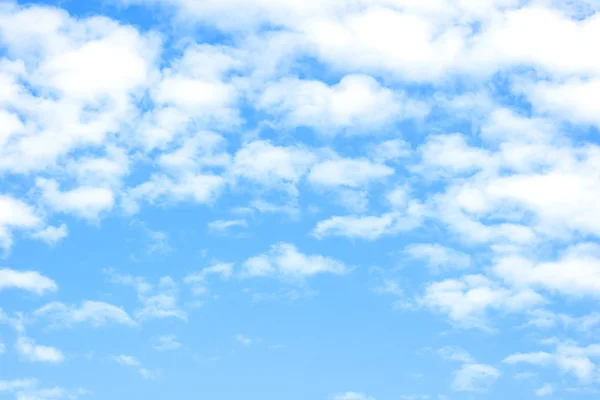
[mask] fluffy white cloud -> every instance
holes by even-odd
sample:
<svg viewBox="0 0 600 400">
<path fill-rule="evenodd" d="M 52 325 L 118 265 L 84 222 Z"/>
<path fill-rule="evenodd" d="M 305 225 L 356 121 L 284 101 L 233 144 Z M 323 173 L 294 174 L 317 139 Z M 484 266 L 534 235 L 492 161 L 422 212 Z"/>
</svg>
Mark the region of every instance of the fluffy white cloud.
<svg viewBox="0 0 600 400">
<path fill-rule="evenodd" d="M 104 271 L 108 276 L 111 282 L 114 283 L 133 287 L 137 293 L 138 300 L 141 306 L 135 313 L 136 320 L 143 321 L 152 319 L 173 318 L 179 319 L 183 321 L 187 321 L 187 313 L 181 309 L 178 303 L 179 289 L 174 280 L 169 276 L 161 277 L 157 285 L 153 285 L 147 282 L 145 278 L 121 274 L 111 268 Z"/>
<path fill-rule="evenodd" d="M 66 305 L 60 302 L 55 302 L 49 303 L 34 311 L 32 316 L 49 318 L 55 326 L 69 326 L 81 323 L 89 323 L 93 326 L 102 326 L 112 322 L 124 325 L 137 326 L 136 322 L 132 319 L 126 311 L 119 307 L 104 302 L 94 301 L 83 301 L 80 307 Z"/>
<path fill-rule="evenodd" d="M 23 202 L 22 201 L 6 195 L 0 194 L 0 248 L 8 249 L 12 246 L 13 240 L 12 231 L 15 229 L 33 229 L 41 225 L 42 221 L 36 214 L 32 207 Z"/>
<path fill-rule="evenodd" d="M 158 52 L 159 40 L 154 34 L 143 35 L 133 28 L 104 17 L 72 18 L 65 12 L 56 8 L 36 6 L 32 7 L 5 5 L 0 12 L 1 35 L 3 44 L 11 56 L 19 60 L 9 64 L 3 63 L 2 72 L 9 88 L 0 104 L 19 113 L 25 122 L 20 126 L 13 124 L 10 140 L 0 150 L 0 169 L 18 172 L 39 171 L 61 162 L 61 157 L 74 150 L 101 145 L 110 133 L 117 131 L 136 117 L 135 99 L 148 84 Z"/>
<path fill-rule="evenodd" d="M 68 230 L 66 224 L 62 224 L 57 227 L 53 226 L 49 226 L 39 231 L 32 234 L 32 237 L 40 239 L 49 244 L 53 245 L 57 243 L 68 235 Z"/>
<path fill-rule="evenodd" d="M 307 171 L 310 166 L 316 161 L 316 156 L 310 151 L 302 147 L 288 147 L 276 146 L 267 141 L 255 141 L 246 144 L 236 153 L 229 171 L 234 177 L 247 179 L 268 186 L 275 186 L 289 184 L 296 184 Z"/>
<path fill-rule="evenodd" d="M 325 135 L 333 135 L 342 130 L 353 132 L 373 134 L 379 129 L 401 119 L 413 117 L 422 117 L 428 113 L 429 107 L 424 103 L 408 99 L 402 93 L 382 87 L 373 77 L 362 75 L 347 75 L 341 79 L 339 83 L 329 86 L 320 81 L 292 79 L 286 79 L 267 87 L 260 97 L 259 106 L 266 111 L 278 115 L 284 120 L 284 124 L 291 127 L 306 126 L 315 128 Z"/>
<path fill-rule="evenodd" d="M 465 269 L 471 267 L 471 258 L 468 254 L 437 244 L 414 244 L 404 247 L 403 254 L 411 258 L 423 261 L 426 266 L 435 272 L 439 271 L 441 269 L 451 268 L 460 269 Z"/>
<path fill-rule="evenodd" d="M 294 281 L 296 281 L 319 274 L 328 273 L 337 275 L 341 275 L 346 273 L 350 270 L 345 264 L 338 260 L 320 255 L 307 255 L 299 252 L 294 245 L 282 242 L 271 246 L 270 250 L 266 253 L 250 258 L 243 263 L 243 269 L 242 274 L 249 277 L 272 276 L 276 276 Z"/>
<path fill-rule="evenodd" d="M 21 271 L 4 268 L 0 270 L 0 290 L 12 288 L 16 288 L 32 292 L 38 295 L 42 295 L 48 292 L 53 292 L 57 290 L 58 286 L 54 281 L 36 271 Z"/>
<path fill-rule="evenodd" d="M 244 228 L 248 226 L 246 219 L 236 219 L 234 220 L 216 220 L 208 223 L 208 228 L 213 231 L 220 232 L 225 232 L 231 228 L 237 227 Z"/>
<path fill-rule="evenodd" d="M 368 184 L 372 181 L 380 181 L 394 174 L 394 170 L 386 165 L 376 164 L 366 159 L 336 159 L 320 162 L 312 167 L 308 176 L 308 181 L 314 185 L 328 187 L 345 186 L 353 188 Z"/>
<path fill-rule="evenodd" d="M 20 336 L 15 344 L 15 348 L 21 357 L 22 357 L 28 361 L 33 362 L 52 363 L 54 364 L 62 362 L 65 358 L 61 350 L 48 346 L 37 345 L 35 341 L 31 339 Z"/>
<path fill-rule="evenodd" d="M 556 366 L 561 372 L 571 374 L 581 382 L 588 383 L 597 380 L 600 376 L 600 367 L 592 360 L 600 358 L 600 345 L 596 344 L 592 344 L 584 347 L 573 341 L 563 341 L 551 340 L 548 344 L 555 344 L 555 350 L 551 353 L 545 352 L 523 353 L 518 353 L 510 355 L 502 361 L 507 364 L 516 364 L 523 363 L 540 366 Z"/>
<path fill-rule="evenodd" d="M 93 220 L 97 219 L 102 212 L 110 210 L 113 206 L 115 202 L 114 194 L 110 189 L 99 187 L 78 187 L 74 189 L 62 192 L 59 187 L 56 181 L 39 178 L 36 183 L 42 193 L 42 199 L 53 209 L 62 212 L 72 213 L 81 217 Z"/>
<path fill-rule="evenodd" d="M 597 297 L 600 289 L 600 247 L 594 243 L 581 243 L 568 248 L 555 261 L 534 261 L 519 255 L 509 255 L 499 258 L 493 267 L 494 273 L 515 287 L 530 287 L 544 289 L 548 291 L 574 297 Z"/>
<path fill-rule="evenodd" d="M 545 302 L 544 298 L 536 292 L 526 289 L 515 291 L 499 286 L 489 279 L 482 275 L 468 275 L 458 279 L 449 279 L 428 284 L 422 297 L 417 299 L 417 303 L 423 306 L 447 315 L 452 322 L 459 326 L 487 330 L 491 329 L 487 321 L 489 310 L 500 310 L 506 312 L 513 312 L 524 311 Z"/>
<path fill-rule="evenodd" d="M 51 388 L 40 388 L 37 379 L 27 378 L 25 379 L 14 379 L 9 381 L 5 380 L 0 381 L 0 393 L 13 393 L 16 397 L 17 400 L 44 400 L 61 399 L 66 398 L 76 400 L 80 396 L 88 393 L 85 389 L 81 388 L 75 390 L 65 389 L 61 387 L 55 386 Z"/>
</svg>

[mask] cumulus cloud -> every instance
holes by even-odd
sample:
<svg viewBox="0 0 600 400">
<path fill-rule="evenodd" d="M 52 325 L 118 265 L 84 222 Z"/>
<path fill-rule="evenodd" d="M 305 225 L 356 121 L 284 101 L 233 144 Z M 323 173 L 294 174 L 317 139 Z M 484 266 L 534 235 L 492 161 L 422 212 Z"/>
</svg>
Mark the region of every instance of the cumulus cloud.
<svg viewBox="0 0 600 400">
<path fill-rule="evenodd" d="M 580 346 L 577 342 L 570 340 L 561 341 L 559 340 L 549 340 L 547 344 L 554 344 L 555 348 L 553 352 L 539 351 L 540 352 L 518 353 L 512 354 L 506 357 L 503 362 L 510 365 L 519 364 L 526 364 L 543 367 L 552 366 L 559 369 L 563 373 L 571 375 L 583 383 L 589 383 L 597 380 L 600 375 L 600 369 L 597 364 L 597 360 L 600 356 L 600 345 L 596 344 L 591 344 L 587 346 Z"/>
<path fill-rule="evenodd" d="M 285 125 L 293 127 L 308 126 L 316 129 L 325 135 L 331 135 L 344 130 L 353 133 L 365 133 L 372 134 L 376 129 L 384 127 L 400 119 L 425 116 L 429 111 L 429 107 L 426 103 L 408 99 L 403 93 L 383 87 L 371 76 L 354 74 L 343 77 L 336 85 L 329 86 L 320 81 L 288 78 L 269 86 L 260 97 L 259 104 L 260 108 L 276 115 L 283 120 Z"/>
<path fill-rule="evenodd" d="M 145 278 L 121 274 L 113 269 L 104 270 L 111 282 L 132 287 L 136 291 L 140 307 L 135 313 L 136 320 L 143 321 L 152 319 L 173 318 L 179 319 L 183 321 L 187 321 L 187 313 L 178 305 L 179 291 L 178 284 L 169 276 L 164 276 L 160 278 L 157 285 L 153 285 L 147 282 Z"/>
<path fill-rule="evenodd" d="M 84 323 L 88 323 L 96 327 L 102 326 L 110 323 L 114 323 L 131 326 L 137 326 L 136 322 L 132 319 L 126 311 L 121 308 L 108 303 L 96 301 L 84 301 L 79 307 L 72 305 L 70 306 L 60 302 L 55 302 L 49 303 L 39 308 L 33 312 L 33 316 L 46 318 L 50 320 L 54 326 L 61 327 L 69 327 L 76 324 Z"/>
<path fill-rule="evenodd" d="M 507 312 L 522 312 L 544 303 L 544 298 L 536 292 L 527 289 L 517 290 L 512 290 L 498 285 L 483 275 L 468 275 L 458 279 L 448 279 L 428 284 L 423 295 L 417 299 L 417 303 L 422 306 L 446 315 L 457 326 L 487 330 L 493 329 L 488 322 L 489 313 L 493 310 Z"/>
<path fill-rule="evenodd" d="M 430 269 L 435 272 L 445 268 L 464 269 L 471 267 L 471 257 L 467 254 L 435 243 L 429 244 L 422 243 L 420 244 L 414 244 L 404 247 L 403 254 L 410 258 L 421 261 Z"/>
<path fill-rule="evenodd" d="M 61 350 L 54 347 L 39 345 L 32 339 L 24 337 L 19 337 L 15 345 L 16 350 L 22 358 L 30 362 L 35 362 L 55 364 L 61 363 L 65 358 L 65 357 Z"/>
<path fill-rule="evenodd" d="M 0 271 L 0 290 L 5 289 L 12 289 L 12 288 L 25 290 L 41 296 L 49 292 L 54 292 L 58 289 L 58 285 L 51 279 L 43 275 L 36 271 L 20 271 L 6 268 L 2 268 Z"/>
<path fill-rule="evenodd" d="M 247 259 L 243 265 L 243 276 L 250 277 L 273 276 L 288 280 L 297 281 L 320 274 L 326 274 L 343 275 L 349 271 L 349 267 L 340 261 L 333 258 L 320 255 L 309 255 L 299 252 L 295 246 L 291 244 L 282 242 L 272 245 L 268 252 Z"/>
</svg>

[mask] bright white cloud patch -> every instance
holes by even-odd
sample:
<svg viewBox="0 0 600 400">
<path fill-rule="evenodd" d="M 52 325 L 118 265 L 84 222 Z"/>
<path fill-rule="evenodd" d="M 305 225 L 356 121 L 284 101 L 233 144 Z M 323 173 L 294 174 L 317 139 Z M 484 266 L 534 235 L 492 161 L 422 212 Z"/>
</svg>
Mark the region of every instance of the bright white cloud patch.
<svg viewBox="0 0 600 400">
<path fill-rule="evenodd" d="M 31 362 L 35 362 L 55 364 L 60 363 L 65 359 L 65 357 L 61 350 L 54 347 L 39 345 L 33 340 L 25 337 L 19 337 L 15 345 L 15 349 L 23 359 Z"/>
<path fill-rule="evenodd" d="M 34 311 L 33 315 L 37 317 L 44 317 L 48 319 L 57 326 L 64 326 L 68 327 L 80 323 L 89 323 L 93 326 L 102 326 L 109 323 L 114 323 L 132 326 L 136 326 L 136 322 L 123 309 L 108 303 L 95 301 L 84 301 L 80 307 L 66 305 L 60 302 L 55 302 L 49 303 Z"/>
<path fill-rule="evenodd" d="M 453 249 L 436 244 L 414 244 L 406 247 L 403 252 L 407 257 L 420 260 L 429 268 L 434 271 L 437 271 L 448 268 L 465 269 L 471 267 L 471 259 L 469 255 Z"/>
<path fill-rule="evenodd" d="M 6 268 L 2 268 L 0 271 L 0 290 L 5 289 L 20 289 L 32 292 L 38 295 L 42 295 L 48 292 L 53 292 L 57 290 L 58 286 L 53 280 L 43 275 L 36 271 L 20 271 Z"/>
<path fill-rule="evenodd" d="M 248 277 L 277 276 L 284 279 L 295 280 L 301 280 L 316 275 L 325 273 L 337 275 L 345 274 L 348 270 L 347 266 L 338 260 L 320 255 L 307 255 L 299 252 L 294 245 L 287 243 L 279 243 L 272 246 L 268 252 L 248 259 L 243 266 L 243 275 Z"/>
<path fill-rule="evenodd" d="M 325 135 L 332 135 L 341 130 L 352 132 L 374 133 L 374 131 L 401 119 L 413 117 L 422 117 L 428 113 L 428 107 L 425 103 L 407 99 L 405 95 L 383 87 L 369 75 L 346 75 L 335 85 L 329 86 L 319 81 L 292 79 L 286 79 L 268 87 L 260 98 L 259 104 L 262 109 L 280 116 L 284 120 L 284 124 L 292 127 L 305 126 L 315 128 Z"/>
</svg>

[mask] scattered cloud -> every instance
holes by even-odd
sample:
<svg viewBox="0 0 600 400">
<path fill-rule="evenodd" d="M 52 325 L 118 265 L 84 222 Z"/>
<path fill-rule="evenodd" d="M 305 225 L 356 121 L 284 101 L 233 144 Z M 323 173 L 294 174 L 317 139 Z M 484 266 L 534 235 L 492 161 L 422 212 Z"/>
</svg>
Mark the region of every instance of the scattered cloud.
<svg viewBox="0 0 600 400">
<path fill-rule="evenodd" d="M 163 351 L 176 350 L 181 347 L 181 343 L 177 341 L 177 337 L 174 335 L 167 335 L 156 338 L 153 348 L 159 351 Z"/>
<path fill-rule="evenodd" d="M 56 364 L 61 363 L 65 358 L 65 357 L 61 350 L 54 347 L 38 345 L 34 340 L 24 337 L 19 337 L 15 345 L 16 350 L 22 358 L 28 361 L 33 362 Z"/>
<path fill-rule="evenodd" d="M 272 245 L 269 251 L 263 254 L 249 258 L 243 265 L 243 276 L 250 277 L 273 276 L 288 280 L 297 281 L 313 276 L 326 273 L 337 275 L 341 275 L 346 273 L 350 270 L 344 263 L 332 258 L 319 255 L 307 255 L 299 252 L 295 246 L 291 244 L 282 242 Z"/>
<path fill-rule="evenodd" d="M 42 295 L 50 292 L 54 292 L 58 289 L 58 285 L 52 280 L 36 271 L 21 271 L 5 268 L 0 269 L 0 290 L 5 289 L 20 289 L 31 292 L 37 295 Z"/>
<path fill-rule="evenodd" d="M 114 323 L 131 326 L 137 326 L 137 324 L 124 309 L 105 302 L 93 301 L 84 301 L 79 307 L 72 305 L 70 306 L 60 302 L 51 302 L 39 308 L 33 312 L 33 317 L 45 318 L 49 319 L 54 327 L 69 327 L 76 324 L 88 323 L 95 327 L 103 326 L 109 323 Z"/>
</svg>

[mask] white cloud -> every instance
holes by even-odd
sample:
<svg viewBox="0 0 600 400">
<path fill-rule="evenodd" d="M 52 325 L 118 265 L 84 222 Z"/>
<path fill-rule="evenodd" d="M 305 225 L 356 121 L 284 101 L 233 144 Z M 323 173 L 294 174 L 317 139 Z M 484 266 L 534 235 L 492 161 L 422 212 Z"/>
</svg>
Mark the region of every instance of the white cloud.
<svg viewBox="0 0 600 400">
<path fill-rule="evenodd" d="M 39 383 L 36 379 L 28 378 L 23 379 L 0 380 L 0 393 L 14 393 L 16 400 L 40 400 L 63 399 L 69 399 L 76 400 L 79 396 L 89 393 L 85 389 L 81 388 L 74 390 L 65 389 L 57 386 L 50 388 L 40 388 Z"/>
<path fill-rule="evenodd" d="M 138 211 L 142 200 L 152 204 L 154 204 L 161 201 L 168 204 L 173 202 L 190 201 L 202 204 L 208 204 L 214 201 L 218 197 L 225 186 L 226 180 L 221 176 L 209 174 L 194 174 L 186 172 L 173 178 L 163 174 L 155 174 L 151 176 L 149 180 L 129 189 L 124 195 L 123 204 L 124 209 L 129 213 L 134 213 Z"/>
<path fill-rule="evenodd" d="M 535 395 L 539 397 L 552 396 L 555 390 L 553 385 L 548 383 L 535 390 Z"/>
<path fill-rule="evenodd" d="M 600 289 L 600 246 L 593 243 L 580 243 L 566 249 L 555 261 L 537 262 L 518 255 L 510 255 L 499 258 L 493 267 L 493 272 L 510 284 L 516 287 L 529 287 L 545 289 L 551 292 L 574 297 L 596 297 Z"/>
<path fill-rule="evenodd" d="M 379 216 L 334 216 L 318 222 L 312 233 L 316 237 L 321 239 L 327 236 L 345 236 L 351 238 L 360 238 L 368 240 L 375 240 L 386 234 L 393 233 L 395 222 L 397 218 L 397 214 L 393 213 L 390 213 Z"/>
<path fill-rule="evenodd" d="M 155 379 L 160 375 L 160 370 L 153 371 L 146 368 L 142 366 L 142 363 L 132 356 L 120 354 L 121 355 L 113 356 L 112 358 L 115 362 L 123 366 L 131 368 L 136 369 L 143 378 L 148 380 Z"/>
<path fill-rule="evenodd" d="M 26 123 L 12 135 L 11 140 L 1 150 L 0 169 L 18 172 L 40 171 L 61 164 L 71 151 L 101 145 L 110 133 L 118 131 L 121 126 L 131 122 L 136 116 L 134 101 L 147 84 L 158 52 L 160 42 L 154 34 L 143 35 L 132 27 L 122 25 L 108 18 L 95 17 L 75 19 L 60 9 L 40 6 L 29 7 L 7 6 L 0 11 L 1 33 L 8 52 L 19 61 L 21 68 L 9 72 L 11 89 L 1 102 L 18 113 Z M 116 67 L 122 61 L 124 66 Z"/>
<path fill-rule="evenodd" d="M 369 76 L 355 74 L 343 77 L 337 84 L 330 86 L 320 81 L 289 78 L 268 86 L 260 96 L 259 107 L 282 118 L 285 125 L 292 127 L 308 126 L 316 129 L 325 135 L 333 135 L 342 130 L 372 134 L 377 130 L 400 119 L 425 116 L 430 110 L 426 103 L 408 99 L 399 91 L 393 91 L 380 85 L 375 79 Z"/>
<path fill-rule="evenodd" d="M 484 364 L 465 364 L 456 372 L 452 384 L 453 389 L 459 391 L 468 391 L 473 392 L 482 391 L 486 391 L 501 375 L 500 371 L 492 366 Z"/>
<path fill-rule="evenodd" d="M 156 342 L 153 346 L 153 348 L 159 351 L 163 351 L 176 350 L 181 347 L 181 343 L 177 339 L 176 335 L 164 335 L 166 336 L 161 336 L 157 338 Z"/>
<path fill-rule="evenodd" d="M 554 366 L 564 373 L 570 374 L 585 384 L 597 380 L 600 376 L 600 368 L 591 360 L 600 358 L 600 345 L 594 344 L 582 347 L 573 341 L 561 341 L 553 340 L 548 342 L 555 344 L 555 351 L 552 353 L 545 352 L 523 353 L 518 353 L 510 355 L 502 361 L 507 364 L 516 364 L 523 363 L 541 366 Z"/>
<path fill-rule="evenodd" d="M 0 290 L 5 289 L 15 288 L 29 291 L 38 295 L 42 295 L 48 292 L 55 292 L 58 287 L 54 281 L 36 271 L 21 271 L 4 268 L 0 270 Z"/>
<path fill-rule="evenodd" d="M 316 156 L 310 151 L 302 147 L 286 147 L 276 146 L 267 141 L 255 141 L 245 144 L 235 155 L 229 173 L 238 178 L 242 178 L 257 182 L 266 186 L 276 186 L 288 184 L 296 184 L 307 171 L 310 166 L 316 161 Z"/>
<path fill-rule="evenodd" d="M 115 361 L 120 364 L 125 366 L 136 367 L 140 366 L 141 364 L 136 358 L 131 356 L 125 355 L 119 355 L 113 357 L 114 361 Z"/>
<path fill-rule="evenodd" d="M 6 195 L 0 194 L 0 248 L 8 249 L 12 246 L 13 240 L 12 231 L 15 229 L 33 229 L 39 226 L 42 222 L 31 207 L 22 201 Z"/>
<path fill-rule="evenodd" d="M 224 232 L 234 227 L 239 227 L 244 228 L 248 226 L 246 219 L 235 219 L 233 220 L 216 220 L 208 223 L 208 228 L 213 231 Z"/>
<path fill-rule="evenodd" d="M 422 297 L 417 299 L 417 304 L 447 315 L 454 324 L 467 328 L 476 328 L 484 330 L 492 330 L 487 321 L 490 310 L 500 310 L 504 312 L 513 312 L 524 311 L 545 302 L 544 298 L 535 292 L 527 289 L 515 291 L 502 287 L 482 275 L 468 275 L 458 279 L 449 279 L 428 284 Z"/>
<path fill-rule="evenodd" d="M 233 263 L 216 263 L 201 270 L 200 272 L 188 274 L 184 279 L 184 283 L 191 285 L 193 294 L 200 295 L 207 293 L 207 280 L 212 275 L 218 276 L 222 279 L 229 279 L 233 273 Z"/>
<path fill-rule="evenodd" d="M 55 302 L 49 303 L 34 311 L 32 316 L 39 317 L 44 317 L 49 319 L 57 326 L 68 326 L 81 323 L 88 323 L 96 327 L 105 325 L 112 322 L 124 325 L 133 326 L 137 325 L 127 312 L 121 308 L 104 302 L 94 301 L 84 301 L 79 307 L 66 305 L 60 302 Z"/>
<path fill-rule="evenodd" d="M 294 245 L 282 242 L 271 246 L 270 250 L 263 254 L 248 259 L 243 265 L 243 269 L 242 274 L 249 277 L 274 276 L 294 281 L 298 281 L 308 277 L 326 273 L 337 275 L 341 275 L 346 273 L 350 270 L 345 264 L 338 260 L 320 255 L 307 255 L 299 252 Z"/>
<path fill-rule="evenodd" d="M 397 163 L 411 155 L 411 149 L 409 144 L 403 140 L 399 139 L 389 139 L 375 144 L 369 151 L 371 157 L 375 162 L 382 163 L 388 162 Z"/>
<path fill-rule="evenodd" d="M 141 307 L 136 311 L 135 316 L 137 320 L 142 321 L 153 319 L 174 318 L 187 322 L 187 313 L 179 307 L 178 303 L 179 289 L 174 280 L 169 276 L 165 276 L 160 279 L 157 285 L 149 284 L 144 278 L 121 274 L 112 269 L 107 269 L 104 271 L 109 277 L 111 282 L 133 287 L 136 291 Z"/>
<path fill-rule="evenodd" d="M 333 400 L 375 400 L 374 398 L 366 395 L 366 394 L 355 392 L 345 392 L 347 393 L 340 394 L 333 397 Z"/>
<path fill-rule="evenodd" d="M 53 226 L 49 226 L 37 232 L 35 232 L 30 236 L 40 239 L 45 242 L 51 245 L 54 245 L 64 238 L 68 235 L 68 230 L 66 224 L 62 224 L 57 227 Z"/>
<path fill-rule="evenodd" d="M 254 340 L 242 334 L 237 334 L 235 337 L 236 341 L 237 341 L 247 346 L 252 344 L 254 341 Z"/>
<path fill-rule="evenodd" d="M 373 181 L 381 181 L 394 174 L 394 170 L 386 165 L 376 164 L 366 159 L 335 159 L 320 162 L 312 167 L 308 176 L 308 181 L 316 186 L 331 187 L 344 186 L 354 188 L 368 184 Z"/>
<path fill-rule="evenodd" d="M 54 364 L 61 363 L 65 358 L 62 352 L 56 348 L 48 346 L 37 345 L 35 341 L 31 339 L 20 336 L 15 344 L 15 348 L 20 355 L 21 356 L 28 361 L 33 362 L 51 363 Z"/>
<path fill-rule="evenodd" d="M 36 179 L 36 185 L 41 189 L 43 201 L 56 211 L 72 213 L 85 219 L 96 220 L 102 212 L 109 211 L 113 206 L 115 202 L 114 194 L 110 189 L 101 187 L 87 187 L 83 186 L 67 191 L 61 192 L 56 181 L 40 178 Z"/>
<path fill-rule="evenodd" d="M 453 361 L 457 361 L 461 362 L 465 364 L 474 364 L 475 362 L 474 358 L 465 350 L 459 347 L 453 347 L 449 346 L 438 349 L 438 353 L 442 358 Z"/>
<path fill-rule="evenodd" d="M 405 247 L 402 253 L 411 258 L 423 261 L 428 268 L 437 273 L 441 269 L 453 268 L 454 269 L 465 269 L 471 267 L 471 259 L 468 254 L 437 244 L 412 244 Z"/>
</svg>

